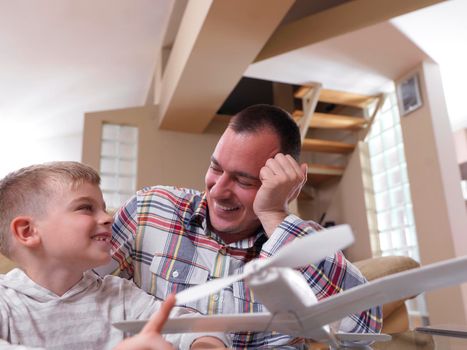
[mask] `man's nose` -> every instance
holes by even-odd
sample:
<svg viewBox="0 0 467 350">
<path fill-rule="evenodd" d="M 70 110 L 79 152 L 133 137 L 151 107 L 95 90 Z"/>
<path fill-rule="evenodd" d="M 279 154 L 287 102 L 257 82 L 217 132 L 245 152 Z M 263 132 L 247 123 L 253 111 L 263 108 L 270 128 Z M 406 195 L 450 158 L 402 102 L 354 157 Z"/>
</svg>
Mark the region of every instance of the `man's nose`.
<svg viewBox="0 0 467 350">
<path fill-rule="evenodd" d="M 211 189 L 210 192 L 211 196 L 213 196 L 220 197 L 229 195 L 231 191 L 232 181 L 226 173 L 225 172 L 220 176 L 218 177 L 214 185 Z"/>
</svg>

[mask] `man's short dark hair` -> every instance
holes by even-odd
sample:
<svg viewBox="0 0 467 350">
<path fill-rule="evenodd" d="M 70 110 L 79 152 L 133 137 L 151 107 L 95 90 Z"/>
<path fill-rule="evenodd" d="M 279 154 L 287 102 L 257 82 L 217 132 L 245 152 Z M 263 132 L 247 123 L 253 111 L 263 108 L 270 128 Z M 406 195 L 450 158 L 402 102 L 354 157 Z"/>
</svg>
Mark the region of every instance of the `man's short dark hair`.
<svg viewBox="0 0 467 350">
<path fill-rule="evenodd" d="M 230 128 L 237 133 L 254 133 L 266 129 L 270 129 L 278 135 L 281 147 L 281 152 L 285 154 L 290 154 L 295 160 L 299 161 L 301 146 L 301 140 L 298 126 L 289 113 L 283 109 L 276 106 L 264 104 L 257 104 L 246 108 L 235 115 L 231 120 L 229 124 Z"/>
</svg>

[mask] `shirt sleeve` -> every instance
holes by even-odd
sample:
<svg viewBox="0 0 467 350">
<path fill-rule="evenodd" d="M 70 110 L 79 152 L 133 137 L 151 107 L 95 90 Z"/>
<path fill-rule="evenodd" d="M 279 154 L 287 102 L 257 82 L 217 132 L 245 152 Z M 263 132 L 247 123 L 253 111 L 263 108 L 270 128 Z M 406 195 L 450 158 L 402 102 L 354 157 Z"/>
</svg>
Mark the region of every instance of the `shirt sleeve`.
<svg viewBox="0 0 467 350">
<path fill-rule="evenodd" d="M 137 230 L 137 220 L 138 200 L 137 195 L 134 195 L 128 202 L 117 211 L 114 217 L 114 222 L 112 226 L 112 238 L 111 242 L 112 250 L 112 259 L 110 263 L 101 267 L 95 269 L 95 272 L 102 276 L 110 274 L 119 276 L 128 279 L 132 279 L 134 274 L 133 262 L 134 252 L 134 242 Z"/>
<path fill-rule="evenodd" d="M 305 278 L 319 300 L 341 292 L 367 282 L 359 270 L 347 260 L 341 252 L 337 252 L 334 256 L 329 256 L 316 266 L 310 265 L 299 270 Z M 272 255 L 285 244 L 293 240 L 298 237 L 302 237 L 309 234 L 313 234 L 323 228 L 314 222 L 310 221 L 305 221 L 294 215 L 289 215 L 276 229 L 271 236 L 264 244 L 260 256 L 267 257 Z M 380 333 L 382 325 L 382 311 L 380 306 L 376 306 L 360 313 L 351 315 L 344 319 L 338 322 L 338 330 L 346 332 L 356 332 L 360 333 L 365 332 Z"/>
</svg>

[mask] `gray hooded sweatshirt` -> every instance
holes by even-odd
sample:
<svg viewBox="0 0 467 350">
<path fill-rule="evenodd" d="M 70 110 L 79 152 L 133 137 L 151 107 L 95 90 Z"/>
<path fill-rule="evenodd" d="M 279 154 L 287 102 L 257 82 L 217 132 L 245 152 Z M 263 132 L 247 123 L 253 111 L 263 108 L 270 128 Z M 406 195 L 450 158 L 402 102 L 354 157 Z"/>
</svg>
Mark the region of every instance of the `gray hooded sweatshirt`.
<svg viewBox="0 0 467 350">
<path fill-rule="evenodd" d="M 121 278 L 112 276 L 100 277 L 91 271 L 84 273 L 82 279 L 63 295 L 59 296 L 35 283 L 21 269 L 15 269 L 4 275 L 0 275 L 0 349 L 12 349 L 16 350 L 31 349 L 64 349 L 68 350 L 81 349 L 91 349 L 95 350 L 110 349 L 123 339 L 124 333 L 113 327 L 110 323 L 125 320 L 148 319 L 160 306 L 160 302 L 140 289 L 131 282 Z M 166 337 L 176 347 L 187 349 L 195 338 L 193 333 Z M 175 308 L 172 315 L 186 313 L 185 309 Z"/>
</svg>

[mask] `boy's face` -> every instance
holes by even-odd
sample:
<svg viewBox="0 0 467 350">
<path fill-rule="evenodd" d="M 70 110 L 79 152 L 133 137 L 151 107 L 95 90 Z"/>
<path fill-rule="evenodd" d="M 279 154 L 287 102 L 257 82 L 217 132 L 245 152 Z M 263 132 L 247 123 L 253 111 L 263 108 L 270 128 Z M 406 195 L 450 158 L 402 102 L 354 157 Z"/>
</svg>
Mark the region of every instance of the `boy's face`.
<svg viewBox="0 0 467 350">
<path fill-rule="evenodd" d="M 84 183 L 74 188 L 64 185 L 57 185 L 49 198 L 45 215 L 36 220 L 36 228 L 41 238 L 41 246 L 43 250 L 45 262 L 78 272 L 84 271 L 107 263 L 110 259 L 110 245 L 112 217 L 107 214 L 101 190 L 98 186 L 88 183 Z"/>
</svg>

